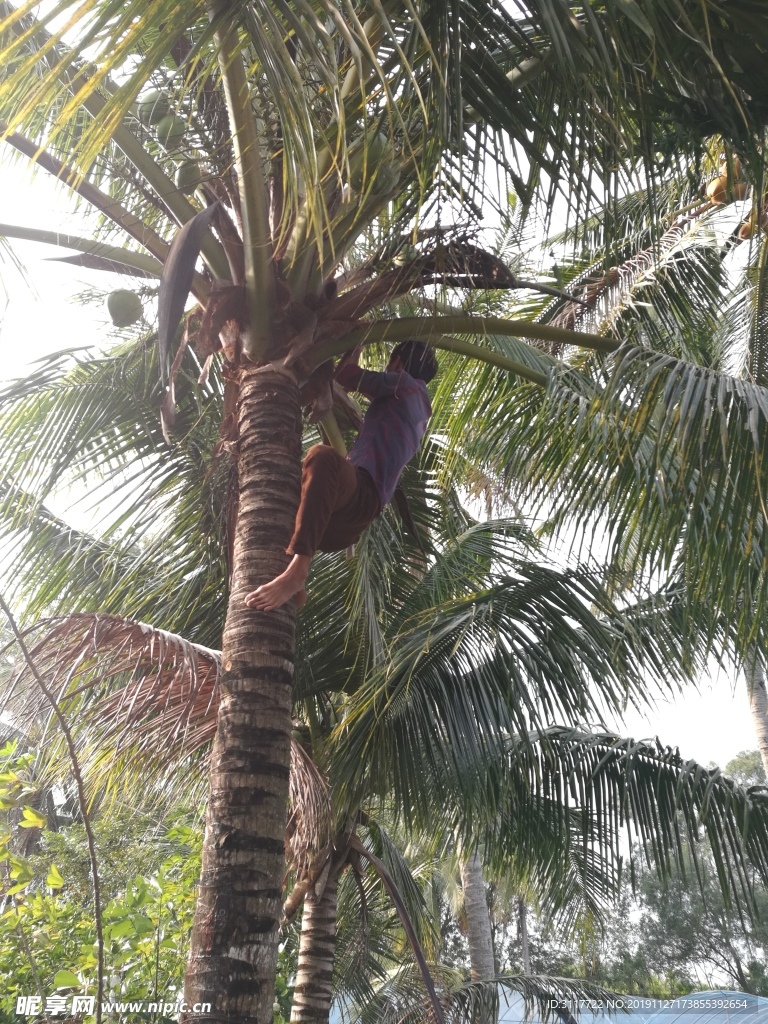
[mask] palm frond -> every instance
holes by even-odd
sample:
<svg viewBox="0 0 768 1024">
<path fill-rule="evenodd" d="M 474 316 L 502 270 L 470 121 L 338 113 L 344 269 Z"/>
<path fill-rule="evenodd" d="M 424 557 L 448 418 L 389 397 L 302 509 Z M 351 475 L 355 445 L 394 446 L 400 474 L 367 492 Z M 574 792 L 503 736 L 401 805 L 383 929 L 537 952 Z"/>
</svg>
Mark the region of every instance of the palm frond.
<svg viewBox="0 0 768 1024">
<path fill-rule="evenodd" d="M 622 861 L 621 835 L 640 845 L 645 859 L 664 879 L 669 877 L 674 866 L 685 872 L 682 850 L 686 839 L 698 874 L 698 848 L 703 837 L 712 851 L 723 897 L 746 914 L 752 913 L 755 879 L 767 874 L 768 793 L 762 788 L 745 789 L 724 776 L 720 769 L 712 769 L 683 758 L 677 750 L 604 733 L 554 727 L 537 736 L 509 738 L 507 763 L 489 763 L 486 793 L 508 789 L 510 804 L 496 815 L 496 827 L 500 830 L 490 846 L 541 873 L 546 860 L 536 853 L 537 835 L 560 834 L 561 848 L 552 847 L 555 856 L 562 856 L 572 842 L 581 845 L 583 858 L 615 866 Z M 568 834 L 576 821 L 569 822 L 570 813 L 582 817 L 581 829 Z M 550 878 L 558 875 L 550 864 Z"/>
<path fill-rule="evenodd" d="M 424 774 L 460 778 L 461 772 L 447 765 L 462 749 L 480 762 L 492 755 L 503 734 L 525 733 L 537 723 L 600 717 L 606 707 L 622 708 L 626 699 L 644 700 L 648 681 L 636 675 L 646 658 L 627 621 L 612 608 L 600 586 L 584 572 L 562 572 L 518 559 L 512 576 L 508 561 L 507 575 L 491 576 L 480 591 L 419 612 L 401 626 L 387 666 L 370 677 L 354 696 L 338 733 L 338 773 L 345 786 L 358 793 L 365 775 L 377 793 L 384 787 L 393 792 L 398 806 L 428 812 L 419 789 Z M 605 613 L 599 619 L 589 605 Z"/>
<path fill-rule="evenodd" d="M 63 710 L 73 724 L 74 735 L 90 793 L 96 800 L 113 793 L 123 799 L 130 791 L 150 798 L 153 785 L 161 799 L 183 798 L 193 802 L 204 794 L 210 748 L 216 731 L 221 665 L 221 653 L 188 641 L 177 634 L 117 616 L 81 613 L 40 622 L 26 632 L 34 662 L 56 691 Z M 291 750 L 290 807 L 287 834 L 296 865 L 323 847 L 330 835 L 332 820 L 328 783 L 301 744 L 294 739 Z M 27 670 L 22 665 L 0 695 L 0 705 L 18 723 L 31 723 L 47 715 L 48 707 L 35 687 L 30 687 Z M 62 769 L 60 744 L 51 736 L 46 747 L 46 771 L 53 776 Z"/>
<path fill-rule="evenodd" d="M 563 303 L 555 316 L 546 320 L 556 326 L 613 334 L 624 342 L 632 342 L 700 363 L 710 362 L 706 355 L 702 360 L 701 344 L 715 335 L 715 324 L 723 300 L 724 280 L 723 253 L 705 223 L 684 221 L 675 224 L 650 246 L 634 253 L 620 264 L 590 275 L 576 294 L 588 304 Z"/>
<path fill-rule="evenodd" d="M 763 239 L 759 246 L 759 253 L 753 275 L 752 290 L 752 308 L 749 320 L 748 355 L 750 377 L 755 384 L 765 387 L 768 382 L 768 239 Z"/>
<path fill-rule="evenodd" d="M 466 982 L 459 972 L 434 964 L 432 968 L 442 996 L 447 1024 L 474 1024 L 499 1011 L 501 991 L 520 996 L 522 1017 L 535 1014 L 545 1021 L 558 1019 L 553 1003 L 574 1006 L 582 1005 L 587 1000 L 607 1002 L 614 994 L 600 986 L 583 980 L 535 975 L 500 975 L 491 981 Z M 342 1004 L 342 1016 L 346 1024 L 434 1024 L 434 1019 L 417 974 L 410 964 L 391 970 L 386 980 L 380 981 L 370 999 L 352 1006 Z"/>
<path fill-rule="evenodd" d="M 632 536 L 639 564 L 668 571 L 675 559 L 682 559 L 694 601 L 709 595 L 713 615 L 737 623 L 740 643 L 758 634 L 766 598 L 765 527 L 763 452 L 768 412 L 766 392 L 758 386 L 637 347 L 627 346 L 617 356 L 603 391 L 590 394 L 579 385 L 572 391 L 554 383 L 537 438 L 527 450 L 530 459 L 520 468 L 534 494 L 544 485 L 565 512 L 604 516 L 616 552 Z M 554 431 L 552 412 L 565 417 Z M 561 463 L 563 441 L 569 451 Z M 542 445 L 543 430 L 551 443 Z"/>
<path fill-rule="evenodd" d="M 0 510 L 3 531 L 13 539 L 15 593 L 22 594 L 31 616 L 72 609 L 100 609 L 148 619 L 209 643 L 218 641 L 226 571 L 226 510 L 229 464 L 210 455 L 216 441 L 222 391 L 215 376 L 203 392 L 197 386 L 198 365 L 188 354 L 176 383 L 178 411 L 173 446 L 164 441 L 158 414 L 160 395 L 155 357 L 139 344 L 90 361 L 81 353 L 53 356 L 25 380 L 5 386 L 0 428 L 4 440 L 0 471 L 3 482 Z M 61 523 L 52 525 L 41 508 L 69 484 L 94 522 L 91 540 Z"/>
<path fill-rule="evenodd" d="M 144 768 L 171 745 L 180 764 L 188 755 L 211 743 L 216 729 L 215 709 L 221 668 L 220 653 L 185 640 L 179 635 L 116 616 L 76 613 L 63 618 L 42 621 L 29 634 L 31 656 L 57 692 L 63 708 L 70 714 L 77 710 L 82 736 L 88 720 L 115 754 L 128 747 L 141 757 Z M 26 671 L 22 668 L 12 683 L 6 696 L 19 720 L 37 717 L 44 709 L 37 694 L 24 686 Z"/>
</svg>

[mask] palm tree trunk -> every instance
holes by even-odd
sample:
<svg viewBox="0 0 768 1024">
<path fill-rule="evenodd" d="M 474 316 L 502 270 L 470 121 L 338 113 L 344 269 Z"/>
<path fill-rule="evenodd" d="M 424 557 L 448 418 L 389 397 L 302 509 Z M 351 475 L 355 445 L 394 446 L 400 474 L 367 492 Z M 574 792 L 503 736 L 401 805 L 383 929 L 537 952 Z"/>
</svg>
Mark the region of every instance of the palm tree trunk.
<svg viewBox="0 0 768 1024">
<path fill-rule="evenodd" d="M 751 711 L 759 749 L 763 765 L 768 775 L 768 690 L 766 686 L 765 674 L 759 657 L 756 653 L 748 659 L 745 668 L 745 672 Z"/>
<path fill-rule="evenodd" d="M 239 432 L 239 502 L 234 544 L 234 561 L 222 652 L 223 670 L 216 737 L 211 757 L 210 784 L 199 893 L 185 984 L 186 1004 L 210 1003 L 209 1012 L 193 1014 L 195 1021 L 272 1024 L 283 868 L 285 864 L 284 836 L 288 791 L 295 614 L 292 602 L 275 612 L 265 613 L 245 608 L 244 595 L 284 570 L 288 559 L 284 553 L 292 532 L 299 494 L 301 417 L 297 385 L 289 374 L 271 367 L 242 369 L 238 410 Z"/>
<path fill-rule="evenodd" d="M 495 976 L 495 967 L 491 927 L 482 866 L 478 853 L 474 850 L 468 858 L 462 861 L 460 870 L 464 897 L 464 907 L 467 924 L 467 933 L 470 958 L 470 973 L 473 981 L 487 980 Z"/>
<path fill-rule="evenodd" d="M 530 951 L 527 918 L 527 906 L 522 897 L 518 897 L 519 930 L 521 945 L 521 955 L 523 975 L 531 975 Z"/>
<path fill-rule="evenodd" d="M 290 1020 L 292 1024 L 329 1024 L 333 990 L 332 981 L 336 936 L 338 870 L 332 866 L 324 888 L 319 898 L 313 894 L 306 897 L 303 909 L 297 972 Z"/>
</svg>

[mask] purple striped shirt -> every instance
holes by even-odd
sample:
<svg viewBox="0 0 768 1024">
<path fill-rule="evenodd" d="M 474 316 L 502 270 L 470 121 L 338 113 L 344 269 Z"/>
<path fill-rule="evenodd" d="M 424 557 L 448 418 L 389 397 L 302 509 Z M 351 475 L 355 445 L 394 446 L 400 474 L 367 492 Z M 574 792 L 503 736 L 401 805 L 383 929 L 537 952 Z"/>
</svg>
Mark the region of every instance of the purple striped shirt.
<svg viewBox="0 0 768 1024">
<path fill-rule="evenodd" d="M 348 364 L 342 368 L 337 377 L 338 382 L 346 389 L 355 390 L 371 399 L 356 441 L 348 453 L 348 458 L 351 463 L 367 471 L 372 478 L 383 506 L 391 500 L 403 469 L 418 450 L 432 410 L 426 384 L 405 372 L 378 372 L 365 370 L 353 364 Z"/>
</svg>

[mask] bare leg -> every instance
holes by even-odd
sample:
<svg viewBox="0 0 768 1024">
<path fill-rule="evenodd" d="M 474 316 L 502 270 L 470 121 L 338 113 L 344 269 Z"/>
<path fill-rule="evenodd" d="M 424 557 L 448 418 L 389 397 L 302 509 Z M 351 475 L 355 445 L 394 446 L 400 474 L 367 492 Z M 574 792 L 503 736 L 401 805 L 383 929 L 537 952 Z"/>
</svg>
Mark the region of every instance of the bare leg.
<svg viewBox="0 0 768 1024">
<path fill-rule="evenodd" d="M 296 596 L 297 607 L 301 606 L 306 599 L 306 592 L 304 588 L 312 556 L 295 554 L 285 571 L 268 583 L 257 588 L 246 596 L 245 604 L 249 607 L 265 611 L 275 610 L 284 604 L 292 597 Z"/>
</svg>

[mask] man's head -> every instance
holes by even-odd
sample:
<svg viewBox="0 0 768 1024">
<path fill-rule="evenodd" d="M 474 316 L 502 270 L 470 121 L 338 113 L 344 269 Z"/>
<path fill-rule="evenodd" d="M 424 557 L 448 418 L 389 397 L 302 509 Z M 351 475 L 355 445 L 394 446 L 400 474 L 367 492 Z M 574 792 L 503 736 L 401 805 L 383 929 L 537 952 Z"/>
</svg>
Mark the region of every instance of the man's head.
<svg viewBox="0 0 768 1024">
<path fill-rule="evenodd" d="M 427 383 L 433 379 L 437 372 L 438 367 L 436 358 L 432 349 L 426 342 L 415 340 L 407 340 L 396 345 L 392 352 L 387 368 L 389 372 L 397 372 L 403 370 L 413 377 Z"/>
</svg>

